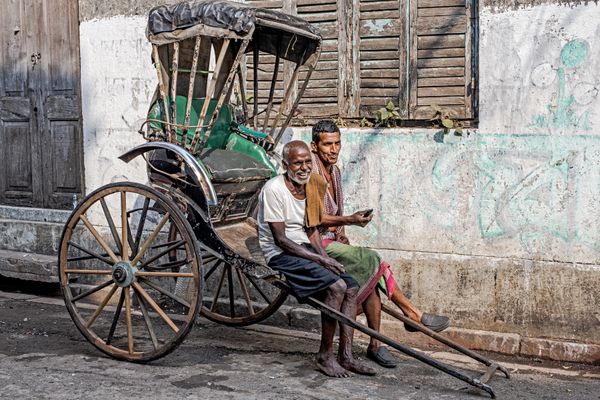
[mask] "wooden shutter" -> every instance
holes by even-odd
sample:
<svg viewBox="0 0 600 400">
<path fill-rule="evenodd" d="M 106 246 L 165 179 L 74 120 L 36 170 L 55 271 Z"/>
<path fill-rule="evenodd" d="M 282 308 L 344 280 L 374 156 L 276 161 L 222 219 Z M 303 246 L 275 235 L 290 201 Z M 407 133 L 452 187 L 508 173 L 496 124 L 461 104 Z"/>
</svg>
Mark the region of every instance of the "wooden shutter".
<svg viewBox="0 0 600 400">
<path fill-rule="evenodd" d="M 308 123 L 320 118 L 340 115 L 338 101 L 340 93 L 340 85 L 339 72 L 340 66 L 339 35 L 338 0 L 296 0 L 296 14 L 314 25 L 320 32 L 323 38 L 321 57 L 300 102 L 298 109 L 298 122 Z M 300 72 L 298 86 L 302 85 L 306 76 L 306 70 Z"/>
<path fill-rule="evenodd" d="M 373 116 L 376 110 L 385 106 L 388 101 L 392 100 L 395 105 L 399 106 L 403 117 L 407 118 L 407 111 L 405 89 L 406 52 L 402 50 L 406 47 L 404 36 L 404 12 L 402 8 L 402 1 L 394 0 L 361 0 L 359 4 L 360 8 L 359 28 L 360 36 L 360 111 L 362 116 Z"/>
<path fill-rule="evenodd" d="M 434 116 L 435 112 L 431 106 L 435 104 L 444 110 L 451 112 L 452 118 L 463 119 L 473 118 L 472 97 L 472 29 L 471 0 L 411 0 L 410 11 L 410 63 L 409 67 L 410 77 L 410 94 L 409 119 L 428 119 Z"/>
</svg>

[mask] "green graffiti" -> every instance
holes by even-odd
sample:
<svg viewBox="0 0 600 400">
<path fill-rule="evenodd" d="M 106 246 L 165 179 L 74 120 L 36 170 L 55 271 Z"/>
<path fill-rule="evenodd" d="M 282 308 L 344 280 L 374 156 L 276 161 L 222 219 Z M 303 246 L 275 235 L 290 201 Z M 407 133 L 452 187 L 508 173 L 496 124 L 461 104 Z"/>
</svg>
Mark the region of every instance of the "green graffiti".
<svg viewBox="0 0 600 400">
<path fill-rule="evenodd" d="M 562 50 L 560 56 L 561 61 L 564 66 L 568 68 L 575 68 L 582 64 L 587 57 L 589 51 L 589 47 L 588 43 L 582 40 L 572 40 L 565 45 Z"/>
<path fill-rule="evenodd" d="M 541 128 L 579 128 L 588 131 L 592 129 L 590 119 L 591 109 L 588 108 L 578 115 L 574 108 L 574 96 L 566 94 L 566 85 L 565 68 L 578 68 L 586 59 L 589 52 L 589 47 L 588 43 L 582 40 L 572 40 L 567 43 L 561 51 L 560 58 L 562 66 L 557 69 L 558 83 L 558 94 L 556 104 L 551 103 L 546 106 L 547 110 L 546 114 L 535 115 L 532 119 L 532 125 Z"/>
</svg>

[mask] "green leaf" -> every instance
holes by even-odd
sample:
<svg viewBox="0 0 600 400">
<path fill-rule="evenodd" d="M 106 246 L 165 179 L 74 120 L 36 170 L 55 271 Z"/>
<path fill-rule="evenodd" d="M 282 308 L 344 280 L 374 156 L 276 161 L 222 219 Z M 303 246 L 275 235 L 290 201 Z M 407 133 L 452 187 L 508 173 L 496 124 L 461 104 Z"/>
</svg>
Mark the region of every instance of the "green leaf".
<svg viewBox="0 0 600 400">
<path fill-rule="evenodd" d="M 398 117 L 399 119 L 400 115 L 399 112 L 395 110 L 393 111 L 392 112 L 392 116 L 394 117 Z"/>
<path fill-rule="evenodd" d="M 391 101 L 390 99 L 386 105 L 386 109 L 390 111 L 394 110 L 395 106 L 395 105 L 392 100 Z"/>
<path fill-rule="evenodd" d="M 454 131 L 455 136 L 462 136 L 463 132 L 462 128 L 456 128 Z"/>
<path fill-rule="evenodd" d="M 454 127 L 454 121 L 450 119 L 444 118 L 441 121 L 442 124 L 445 128 L 450 129 Z"/>
</svg>

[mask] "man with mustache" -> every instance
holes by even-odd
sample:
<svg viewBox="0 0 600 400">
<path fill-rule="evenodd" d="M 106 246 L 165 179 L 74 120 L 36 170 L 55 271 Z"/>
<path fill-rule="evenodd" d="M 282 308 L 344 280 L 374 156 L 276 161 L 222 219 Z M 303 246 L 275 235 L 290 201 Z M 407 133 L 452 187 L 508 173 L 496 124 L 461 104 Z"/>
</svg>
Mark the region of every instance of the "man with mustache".
<svg viewBox="0 0 600 400">
<path fill-rule="evenodd" d="M 333 308 L 352 318 L 356 317 L 356 297 L 358 290 L 358 284 L 352 277 L 346 274 L 342 265 L 327 255 L 321 245 L 321 238 L 316 228 L 305 228 L 306 187 L 312 172 L 312 158 L 308 147 L 303 141 L 291 141 L 283 147 L 282 160 L 286 173 L 273 178 L 267 182 L 260 193 L 258 213 L 258 223 L 259 243 L 268 264 L 271 268 L 282 273 L 293 295 L 301 302 L 309 296 L 313 296 Z M 350 377 L 349 371 L 366 375 L 374 375 L 376 371 L 355 361 L 352 354 L 353 328 L 340 323 L 340 333 L 339 348 L 337 360 L 333 353 L 333 342 L 336 326 L 336 320 L 322 313 L 321 318 L 322 328 L 320 349 L 316 357 L 316 367 L 330 377 Z"/>
<path fill-rule="evenodd" d="M 372 210 L 360 211 L 348 216 L 343 215 L 343 196 L 340 170 L 336 165 L 341 148 L 341 136 L 338 126 L 331 120 L 320 120 L 313 126 L 311 145 L 314 171 L 320 175 L 327 184 L 322 203 L 323 211 L 320 220 L 313 223 L 309 222 L 309 227 L 318 224 L 323 246 L 327 254 L 344 265 L 347 272 L 357 280 L 361 286 L 357 299 L 365 314 L 370 328 L 380 331 L 381 302 L 377 288 L 388 296 L 390 300 L 400 308 L 407 317 L 437 332 L 444 330 L 450 325 L 447 317 L 422 312 L 406 298 L 397 286 L 388 264 L 380 259 L 379 255 L 372 250 L 363 247 L 351 246 L 344 230 L 344 225 L 356 225 L 364 227 L 372 220 Z M 384 367 L 393 368 L 398 364 L 395 358 L 375 339 L 371 338 L 366 356 Z M 415 331 L 410 326 L 405 325 L 406 331 Z M 315 205 L 307 203 L 309 210 Z"/>
</svg>

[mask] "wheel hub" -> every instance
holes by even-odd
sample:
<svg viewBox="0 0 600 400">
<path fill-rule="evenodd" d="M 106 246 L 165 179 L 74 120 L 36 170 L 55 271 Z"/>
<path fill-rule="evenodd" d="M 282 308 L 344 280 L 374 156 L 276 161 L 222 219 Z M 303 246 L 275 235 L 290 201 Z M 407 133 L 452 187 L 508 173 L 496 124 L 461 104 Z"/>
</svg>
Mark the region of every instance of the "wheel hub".
<svg viewBox="0 0 600 400">
<path fill-rule="evenodd" d="M 135 278 L 135 273 L 137 270 L 137 268 L 131 266 L 130 262 L 120 261 L 115 263 L 112 269 L 112 277 L 115 283 L 120 287 L 128 287 L 134 282 Z"/>
</svg>

